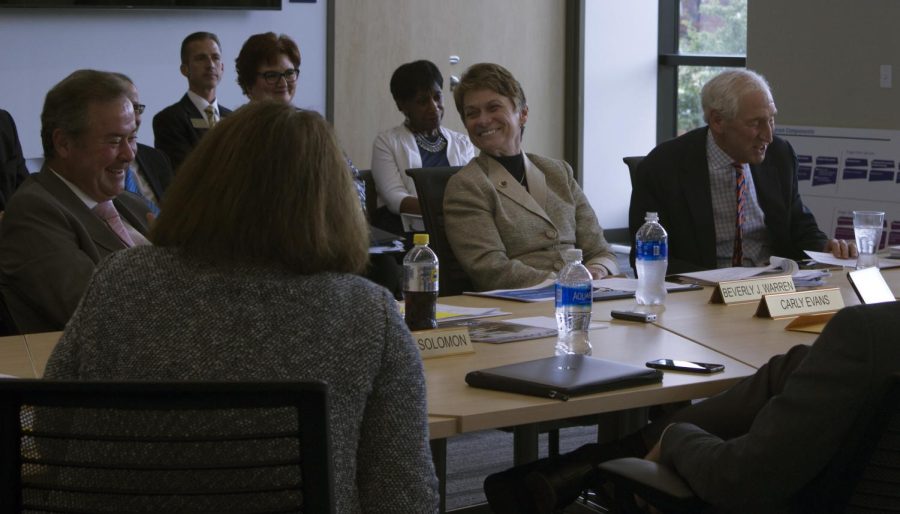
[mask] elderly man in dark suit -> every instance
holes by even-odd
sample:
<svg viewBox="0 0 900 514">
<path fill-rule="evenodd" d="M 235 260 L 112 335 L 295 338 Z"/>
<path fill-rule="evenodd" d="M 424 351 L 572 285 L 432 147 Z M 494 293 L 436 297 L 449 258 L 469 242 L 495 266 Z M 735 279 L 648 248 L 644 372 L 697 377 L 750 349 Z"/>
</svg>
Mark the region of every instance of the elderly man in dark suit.
<svg viewBox="0 0 900 514">
<path fill-rule="evenodd" d="M 215 34 L 208 32 L 196 32 L 187 36 L 182 43 L 180 72 L 188 79 L 188 92 L 176 103 L 167 107 L 153 117 L 153 128 L 155 140 L 154 146 L 168 156 L 172 166 L 176 170 L 187 155 L 196 145 L 204 134 L 221 118 L 230 114 L 230 110 L 218 104 L 216 96 L 216 90 L 224 71 L 219 40 Z"/>
<path fill-rule="evenodd" d="M 132 102 L 127 95 L 127 83 L 110 73 L 79 69 L 48 91 L 41 116 L 41 135 L 45 158 L 42 169 L 26 181 L 9 202 L 0 230 L 0 289 L 18 331 L 28 333 L 62 329 L 77 305 L 97 263 L 112 252 L 148 242 L 144 236 L 148 230 L 148 207 L 143 199 L 123 190 L 126 171 L 135 155 L 136 127 Z"/>
<path fill-rule="evenodd" d="M 789 143 L 774 135 L 775 104 L 768 85 L 763 77 L 750 70 L 732 70 L 721 73 L 706 84 L 701 93 L 705 119 L 708 125 L 661 144 L 642 161 L 635 173 L 629 215 L 629 231 L 634 235 L 643 223 L 646 212 L 656 212 L 669 235 L 669 274 L 732 266 L 756 266 L 766 264 L 772 255 L 797 259 L 805 259 L 804 250 L 827 251 L 844 258 L 857 255 L 854 243 L 830 239 L 819 229 L 813 216 L 803 204 L 798 192 L 796 156 Z"/>
<path fill-rule="evenodd" d="M 28 177 L 28 173 L 25 162 L 15 123 L 12 117 L 7 111 L 0 109 L 0 211 L 4 210 L 10 198 L 15 191 Z"/>
</svg>

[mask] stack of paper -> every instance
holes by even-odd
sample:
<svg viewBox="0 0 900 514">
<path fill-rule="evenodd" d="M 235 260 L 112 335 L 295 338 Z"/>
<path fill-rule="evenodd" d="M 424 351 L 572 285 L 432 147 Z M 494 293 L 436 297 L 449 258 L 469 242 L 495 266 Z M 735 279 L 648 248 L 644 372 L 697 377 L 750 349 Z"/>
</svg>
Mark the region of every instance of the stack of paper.
<svg viewBox="0 0 900 514">
<path fill-rule="evenodd" d="M 856 258 L 844 259 L 834 257 L 831 253 L 806 251 L 805 253 L 811 257 L 815 262 L 828 265 L 844 267 L 855 268 L 857 259 Z M 878 268 L 882 269 L 900 267 L 900 259 L 896 259 L 882 257 L 878 259 Z"/>
<path fill-rule="evenodd" d="M 733 267 L 688 273 L 677 275 L 685 281 L 702 285 L 715 285 L 720 282 L 742 280 L 761 275 L 791 275 L 796 287 L 806 287 L 823 285 L 826 277 L 831 276 L 827 270 L 800 270 L 799 265 L 790 259 L 773 256 L 770 260 L 770 265 L 763 267 Z"/>
</svg>

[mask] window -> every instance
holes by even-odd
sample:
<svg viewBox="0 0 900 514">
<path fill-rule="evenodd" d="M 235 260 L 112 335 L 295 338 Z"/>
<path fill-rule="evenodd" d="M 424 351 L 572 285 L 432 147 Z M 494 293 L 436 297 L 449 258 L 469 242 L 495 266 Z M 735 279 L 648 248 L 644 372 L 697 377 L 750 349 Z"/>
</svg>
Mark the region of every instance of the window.
<svg viewBox="0 0 900 514">
<path fill-rule="evenodd" d="M 747 0 L 659 0 L 659 64 L 657 141 L 664 141 L 704 124 L 700 102 L 700 89 L 707 80 L 728 67 L 746 67 L 746 40 Z"/>
</svg>

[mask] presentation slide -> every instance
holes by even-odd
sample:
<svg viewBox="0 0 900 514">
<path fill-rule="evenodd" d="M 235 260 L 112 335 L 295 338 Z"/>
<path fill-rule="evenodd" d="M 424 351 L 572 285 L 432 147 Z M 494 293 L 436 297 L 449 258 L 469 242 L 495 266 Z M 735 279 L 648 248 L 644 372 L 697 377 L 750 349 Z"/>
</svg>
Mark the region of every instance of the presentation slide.
<svg viewBox="0 0 900 514">
<path fill-rule="evenodd" d="M 825 127 L 781 126 L 776 128 L 776 134 L 790 142 L 796 152 L 799 163 L 799 190 L 804 203 L 814 214 L 821 229 L 833 237 L 850 240 L 854 239 L 852 222 L 854 210 L 885 211 L 885 226 L 880 247 L 887 245 L 900 245 L 900 173 L 897 166 L 900 161 L 900 131 Z"/>
</svg>

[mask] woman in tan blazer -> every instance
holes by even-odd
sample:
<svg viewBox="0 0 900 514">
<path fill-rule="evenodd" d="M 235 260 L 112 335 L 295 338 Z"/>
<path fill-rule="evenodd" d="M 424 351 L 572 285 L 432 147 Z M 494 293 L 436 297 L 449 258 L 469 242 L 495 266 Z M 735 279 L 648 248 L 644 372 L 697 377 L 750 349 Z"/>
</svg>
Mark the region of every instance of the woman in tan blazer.
<svg viewBox="0 0 900 514">
<path fill-rule="evenodd" d="M 521 86 L 508 70 L 496 64 L 482 63 L 469 68 L 454 92 L 454 100 L 473 144 L 481 150 L 481 154 L 450 179 L 444 197 L 444 209 L 447 237 L 457 258 L 479 290 L 526 287 L 554 277 L 564 264 L 562 252 L 570 248 L 582 248 L 585 264 L 596 279 L 618 273 L 616 262 L 594 213 L 566 162 L 523 152 L 521 145 L 528 109 Z"/>
</svg>

